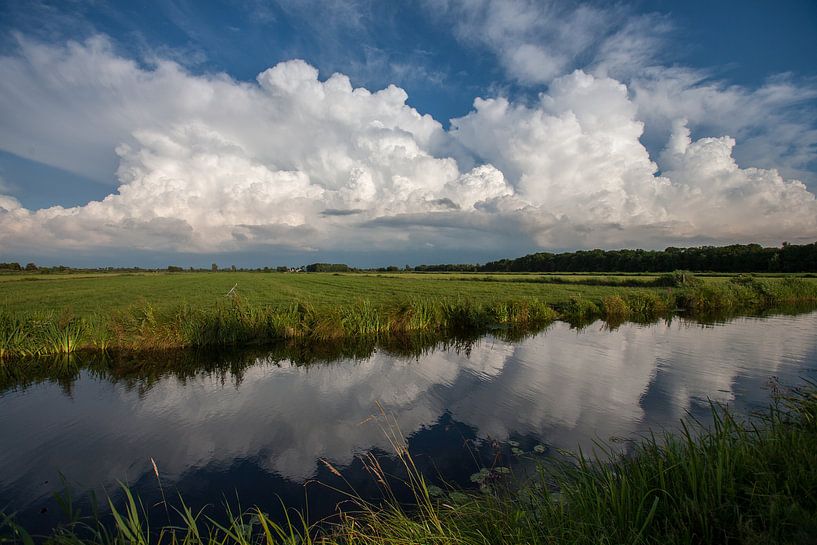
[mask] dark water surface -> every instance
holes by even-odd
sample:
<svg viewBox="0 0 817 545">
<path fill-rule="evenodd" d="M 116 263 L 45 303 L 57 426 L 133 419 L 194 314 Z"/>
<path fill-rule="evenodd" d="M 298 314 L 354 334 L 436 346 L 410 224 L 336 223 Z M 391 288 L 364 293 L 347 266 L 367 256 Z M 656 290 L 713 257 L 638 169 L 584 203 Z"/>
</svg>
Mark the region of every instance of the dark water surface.
<svg viewBox="0 0 817 545">
<path fill-rule="evenodd" d="M 150 461 L 155 459 L 168 498 L 180 492 L 192 507 L 215 504 L 209 513 L 217 514 L 225 497 L 234 504 L 237 494 L 244 508 L 257 503 L 275 513 L 280 497 L 287 506 L 309 507 L 312 519 L 332 513 L 341 497 L 316 481 L 376 498 L 378 488 L 357 457 L 370 451 L 381 456 L 388 471 L 392 449 L 382 427 L 380 406 L 407 439 L 409 448 L 427 474 L 466 486 L 481 464 L 519 467 L 529 458 L 512 455 L 511 444 L 531 453 L 536 445 L 547 447 L 544 457 L 558 449 L 592 449 L 593 441 L 635 437 L 649 429 L 674 428 L 687 413 L 705 418 L 709 400 L 726 403 L 744 415 L 767 404 L 770 376 L 792 385 L 802 377 L 817 378 L 817 313 L 742 319 L 709 326 L 678 320 L 643 326 L 628 323 L 612 331 L 599 322 L 578 331 L 559 321 L 537 335 L 513 343 L 490 336 L 454 347 L 437 347 L 418 357 L 402 357 L 378 350 L 368 357 L 305 366 L 262 356 L 242 366 L 205 360 L 183 373 L 131 373 L 125 378 L 82 366 L 73 379 L 7 387 L 0 395 L 0 509 L 18 512 L 18 520 L 33 531 L 44 531 L 62 518 L 53 494 L 61 489 L 61 474 L 75 491 L 95 490 L 121 501 L 117 481 L 130 483 L 161 523 L 165 510 L 151 506 L 161 495 Z M 321 459 L 339 470 L 349 485 L 331 473 Z M 627 448 L 627 441 L 617 441 L 617 448 Z"/>
</svg>

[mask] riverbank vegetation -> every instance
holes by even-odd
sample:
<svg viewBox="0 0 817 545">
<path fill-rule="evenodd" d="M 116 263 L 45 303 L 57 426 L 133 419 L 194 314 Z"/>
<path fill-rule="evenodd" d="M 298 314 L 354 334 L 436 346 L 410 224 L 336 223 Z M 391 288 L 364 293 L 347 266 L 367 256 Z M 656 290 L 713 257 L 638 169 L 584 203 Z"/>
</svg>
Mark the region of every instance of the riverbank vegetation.
<svg viewBox="0 0 817 545">
<path fill-rule="evenodd" d="M 369 503 L 351 493 L 345 512 L 335 518 L 309 525 L 302 514 L 291 512 L 285 519 L 272 519 L 261 506 L 244 511 L 227 508 L 223 516 L 193 510 L 181 500 L 152 507 L 168 514 L 167 526 L 150 527 L 148 512 L 150 508 L 124 489 L 124 508 L 109 503 L 111 515 L 82 518 L 69 511 L 69 522 L 39 541 L 57 544 L 181 543 L 198 544 L 406 544 L 421 543 L 447 545 L 658 543 L 664 544 L 769 543 L 807 544 L 817 532 L 817 469 L 812 458 L 817 446 L 817 385 L 808 382 L 803 388 L 781 390 L 773 384 L 770 407 L 748 420 L 741 420 L 724 407 L 713 406 L 709 427 L 688 419 L 677 434 L 646 435 L 625 455 L 601 444 L 594 455 L 579 452 L 568 457 L 539 459 L 537 475 L 516 481 L 510 469 L 499 465 L 482 470 L 479 474 L 479 493 L 431 486 L 409 455 L 404 441 L 387 422 L 383 429 L 390 437 L 402 469 L 396 483 L 410 492 L 411 502 L 399 502 L 376 456 L 364 456 L 372 477 L 384 487 L 384 501 Z M 1 518 L 0 543 L 34 543 L 34 538 L 7 516 Z"/>
<path fill-rule="evenodd" d="M 751 313 L 784 305 L 817 305 L 817 279 L 789 277 L 767 278 L 740 275 L 723 278 L 700 278 L 688 272 L 678 271 L 670 274 L 633 278 L 581 277 L 573 280 L 531 276 L 427 277 L 423 275 L 371 276 L 330 274 L 262 275 L 235 273 L 228 275 L 154 275 L 52 278 L 35 281 L 5 279 L 0 285 L 5 302 L 0 309 L 0 359 L 67 353 L 85 349 L 163 349 L 202 346 L 263 345 L 293 338 L 318 343 L 365 337 L 378 339 L 422 333 L 448 336 L 460 332 L 484 333 L 499 328 L 535 329 L 557 319 L 579 324 L 601 318 L 614 325 L 627 320 L 649 322 L 679 310 L 691 315 Z"/>
<path fill-rule="evenodd" d="M 243 382 L 247 370 L 260 365 L 278 366 L 283 365 L 307 366 L 333 363 L 342 360 L 361 360 L 371 357 L 375 351 L 387 354 L 391 357 L 414 361 L 438 350 L 469 351 L 482 337 L 474 333 L 465 333 L 448 337 L 420 333 L 410 335 L 379 338 L 370 337 L 346 338 L 334 342 L 316 343 L 297 338 L 262 346 L 187 348 L 176 349 L 138 350 L 114 349 L 13 359 L 0 365 L 0 395 L 47 382 L 58 384 L 66 394 L 70 394 L 76 382 L 85 373 L 112 384 L 124 384 L 126 388 L 145 392 L 164 379 L 172 377 L 182 382 L 204 375 L 217 376 L 238 386 Z M 534 334 L 533 330 L 503 329 L 495 331 L 493 337 L 512 342 L 520 340 L 526 336 Z"/>
</svg>

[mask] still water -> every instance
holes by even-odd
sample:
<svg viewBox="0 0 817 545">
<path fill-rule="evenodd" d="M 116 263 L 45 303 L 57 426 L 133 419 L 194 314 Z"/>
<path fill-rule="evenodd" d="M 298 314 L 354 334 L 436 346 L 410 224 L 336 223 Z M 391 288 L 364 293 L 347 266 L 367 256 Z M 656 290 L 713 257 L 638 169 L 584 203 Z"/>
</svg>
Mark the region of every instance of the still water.
<svg viewBox="0 0 817 545">
<path fill-rule="evenodd" d="M 179 491 L 193 508 L 239 498 L 244 508 L 258 503 L 274 513 L 281 497 L 285 505 L 309 509 L 312 519 L 332 513 L 343 496 L 326 488 L 323 483 L 375 498 L 379 489 L 358 458 L 369 451 L 381 456 L 388 471 L 391 447 L 383 429 L 383 412 L 406 439 L 411 452 L 431 479 L 465 485 L 482 464 L 521 467 L 530 456 L 514 456 L 509 445 L 550 455 L 560 449 L 592 449 L 595 441 L 615 439 L 616 448 L 626 449 L 629 440 L 650 429 L 674 429 L 685 414 L 706 418 L 709 400 L 725 403 L 744 415 L 767 404 L 770 376 L 778 377 L 783 384 L 797 384 L 801 377 L 817 378 L 817 313 L 740 319 L 710 326 L 679 320 L 648 325 L 625 324 L 612 330 L 599 322 L 579 330 L 559 321 L 538 334 L 512 342 L 490 335 L 474 342 L 437 346 L 418 356 L 400 356 L 378 349 L 369 356 L 298 366 L 290 360 L 257 354 L 240 366 L 211 356 L 180 373 L 166 363 L 167 372 L 118 375 L 80 366 L 73 378 L 7 386 L 0 394 L 0 507 L 32 530 L 43 531 L 62 518 L 53 494 L 67 482 L 75 492 L 94 490 L 119 502 L 118 481 L 126 482 L 143 497 L 148 508 L 161 497 L 150 459 L 155 459 L 165 493 L 174 498 Z M 341 472 L 346 483 L 329 471 L 324 461 Z"/>
</svg>

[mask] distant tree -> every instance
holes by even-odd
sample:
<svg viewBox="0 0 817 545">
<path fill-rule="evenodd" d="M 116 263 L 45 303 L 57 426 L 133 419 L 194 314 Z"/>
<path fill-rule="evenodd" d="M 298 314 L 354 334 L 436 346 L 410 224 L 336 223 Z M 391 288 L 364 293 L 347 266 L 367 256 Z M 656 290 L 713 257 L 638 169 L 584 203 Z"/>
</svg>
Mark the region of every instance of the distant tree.
<svg viewBox="0 0 817 545">
<path fill-rule="evenodd" d="M 38 267 L 35 263 L 31 262 L 30 262 L 26 264 L 25 269 L 27 271 L 36 271 L 39 269 Z"/>
<path fill-rule="evenodd" d="M 230 268 L 232 272 L 235 272 L 237 270 L 235 265 L 231 265 L 231 268 Z"/>
<path fill-rule="evenodd" d="M 289 268 L 286 266 L 279 266 L 275 268 L 277 272 L 288 272 Z"/>
<path fill-rule="evenodd" d="M 414 271 L 423 272 L 476 272 L 479 266 L 472 264 L 435 264 L 433 265 L 419 265 L 414 267 Z"/>
<path fill-rule="evenodd" d="M 172 265 L 167 267 L 167 271 L 170 272 L 183 272 L 184 269 L 181 267 Z"/>
<path fill-rule="evenodd" d="M 315 263 L 306 266 L 306 272 L 349 272 L 350 269 L 348 265 L 344 264 Z"/>
<path fill-rule="evenodd" d="M 216 263 L 212 263 L 211 266 L 211 271 L 213 272 L 217 272 L 219 269 L 217 264 Z"/>
</svg>

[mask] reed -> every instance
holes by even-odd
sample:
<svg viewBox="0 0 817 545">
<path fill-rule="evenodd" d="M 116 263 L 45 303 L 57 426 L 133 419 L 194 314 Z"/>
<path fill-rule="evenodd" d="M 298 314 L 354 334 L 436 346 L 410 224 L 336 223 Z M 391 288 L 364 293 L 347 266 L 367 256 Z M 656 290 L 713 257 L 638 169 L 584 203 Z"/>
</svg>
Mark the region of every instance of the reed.
<svg viewBox="0 0 817 545">
<path fill-rule="evenodd" d="M 601 316 L 601 311 L 598 305 L 592 301 L 583 298 L 579 296 L 571 296 L 569 300 L 555 307 L 559 313 L 560 318 L 573 324 L 582 324 L 591 322 Z"/>
<path fill-rule="evenodd" d="M 716 312 L 766 308 L 793 303 L 817 303 L 817 286 L 811 283 L 798 278 L 770 279 L 742 275 L 720 283 L 699 283 L 678 291 L 676 299 L 679 306 L 701 314 Z"/>
<path fill-rule="evenodd" d="M 28 355 L 28 346 L 30 346 L 28 339 L 30 333 L 23 320 L 6 314 L 0 314 L 0 360 L 17 355 L 23 356 Z"/>
<path fill-rule="evenodd" d="M 627 294 L 625 299 L 629 312 L 629 319 L 640 322 L 647 322 L 655 319 L 658 317 L 665 317 L 671 313 L 677 306 L 676 299 L 671 290 L 663 293 L 649 292 Z"/>
<path fill-rule="evenodd" d="M 432 300 L 414 298 L 394 304 L 389 310 L 387 319 L 389 326 L 389 331 L 396 333 L 402 333 L 420 331 L 430 331 L 442 325 L 443 321 L 442 308 L 439 304 L 435 304 Z"/>
<path fill-rule="evenodd" d="M 602 309 L 605 320 L 612 323 L 620 323 L 627 320 L 630 317 L 631 311 L 630 307 L 625 299 L 617 295 L 605 297 L 602 301 Z"/>
<path fill-rule="evenodd" d="M 37 356 L 51 354 L 70 354 L 86 345 L 88 326 L 86 319 L 72 317 L 56 316 L 52 313 L 36 313 L 25 317 L 16 317 L 5 314 L 0 314 L 0 360 L 14 357 Z"/>
<path fill-rule="evenodd" d="M 45 339 L 45 353 L 56 354 L 67 354 L 76 351 L 83 343 L 87 328 L 84 320 L 78 319 L 72 319 L 66 323 L 50 322 L 44 331 Z"/>
</svg>

